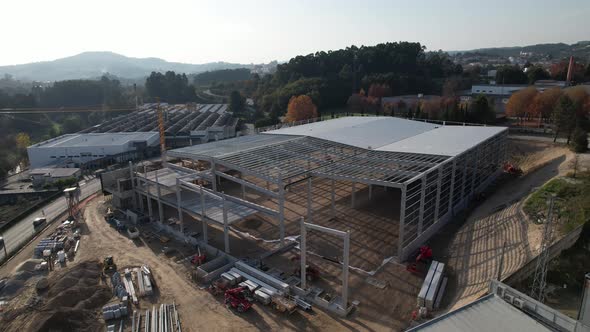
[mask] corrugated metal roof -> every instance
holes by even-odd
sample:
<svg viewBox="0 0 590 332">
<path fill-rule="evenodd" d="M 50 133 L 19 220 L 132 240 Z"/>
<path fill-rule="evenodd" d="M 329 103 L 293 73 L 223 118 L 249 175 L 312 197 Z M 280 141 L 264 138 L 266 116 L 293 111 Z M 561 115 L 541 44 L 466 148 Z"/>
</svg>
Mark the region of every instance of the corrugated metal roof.
<svg viewBox="0 0 590 332">
<path fill-rule="evenodd" d="M 378 148 L 379 151 L 402 152 L 427 154 L 451 156 L 455 156 L 506 130 L 508 130 L 504 127 L 463 126 L 441 126 L 441 127 L 428 131 L 419 134 Z"/>
<path fill-rule="evenodd" d="M 375 149 L 436 128 L 438 125 L 425 122 L 408 120 L 394 117 L 372 116 L 365 117 L 346 117 L 274 130 L 263 133 L 264 134 L 310 136 L 366 149 Z"/>
<path fill-rule="evenodd" d="M 449 332 L 469 332 L 473 331 L 484 332 L 519 332 L 536 331 L 540 332 L 553 331 L 518 309 L 492 294 L 490 294 L 474 302 L 409 330 L 407 332 L 424 331 Z"/>
</svg>

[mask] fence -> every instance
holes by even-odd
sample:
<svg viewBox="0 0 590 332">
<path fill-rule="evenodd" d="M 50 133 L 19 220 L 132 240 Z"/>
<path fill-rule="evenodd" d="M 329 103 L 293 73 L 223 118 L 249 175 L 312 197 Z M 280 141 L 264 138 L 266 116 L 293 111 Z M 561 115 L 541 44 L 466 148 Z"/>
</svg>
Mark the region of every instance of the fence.
<svg viewBox="0 0 590 332">
<path fill-rule="evenodd" d="M 561 254 L 561 252 L 572 247 L 576 242 L 579 238 L 582 232 L 583 226 L 582 224 L 575 229 L 566 235 L 550 246 L 547 250 L 549 250 L 548 256 L 550 260 L 556 257 Z M 534 272 L 536 268 L 537 260 L 540 257 L 538 256 L 531 260 L 519 269 L 507 277 L 503 278 L 503 282 L 509 285 L 514 285 L 524 280 Z"/>
</svg>

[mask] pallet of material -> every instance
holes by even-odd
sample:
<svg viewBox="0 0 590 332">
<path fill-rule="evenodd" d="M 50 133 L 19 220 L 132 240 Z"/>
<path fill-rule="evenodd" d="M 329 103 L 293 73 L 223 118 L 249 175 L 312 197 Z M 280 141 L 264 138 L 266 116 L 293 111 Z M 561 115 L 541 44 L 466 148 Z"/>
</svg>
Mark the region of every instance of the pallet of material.
<svg viewBox="0 0 590 332">
<path fill-rule="evenodd" d="M 267 284 L 271 285 L 275 288 L 281 292 L 285 294 L 289 292 L 289 285 L 281 280 L 278 279 L 262 271 L 248 265 L 239 261 L 235 263 L 235 267 L 239 270 L 251 275 Z"/>
<path fill-rule="evenodd" d="M 266 290 L 271 293 L 268 294 L 272 295 L 279 294 L 279 291 L 275 288 L 268 284 L 258 279 L 257 278 L 242 271 L 238 270 L 235 267 L 230 270 L 234 272 L 235 272 L 242 276 L 243 278 L 252 282 L 258 285 L 258 286 L 266 288 Z"/>
</svg>

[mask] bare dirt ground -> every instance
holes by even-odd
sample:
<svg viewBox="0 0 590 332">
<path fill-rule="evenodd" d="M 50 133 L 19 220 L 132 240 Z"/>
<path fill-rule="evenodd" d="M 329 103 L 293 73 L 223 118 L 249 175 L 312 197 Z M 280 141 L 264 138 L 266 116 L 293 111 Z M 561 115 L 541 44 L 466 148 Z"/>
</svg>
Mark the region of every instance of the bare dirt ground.
<svg viewBox="0 0 590 332">
<path fill-rule="evenodd" d="M 387 285 L 383 290 L 365 282 L 366 274 L 351 272 L 351 301 L 359 295 L 362 300 L 358 309 L 345 319 L 330 315 L 319 309 L 308 312 L 297 311 L 289 317 L 257 304 L 246 314 L 238 314 L 226 308 L 221 297 L 215 297 L 192 281 L 190 264 L 177 262 L 195 250 L 180 243 L 172 242 L 165 245 L 179 249 L 175 256 L 167 256 L 161 253 L 162 245 L 159 241 L 131 240 L 104 221 L 105 203 L 101 195 L 87 204 L 84 213 L 85 221 L 82 225 L 80 249 L 73 261 L 69 261 L 66 266 L 50 273 L 48 278 L 50 286 L 48 292 L 63 293 L 56 285 L 64 284 L 64 277 L 73 284 L 78 275 L 81 263 L 86 266 L 83 270 L 97 275 L 84 282 L 84 289 L 94 288 L 100 290 L 107 286 L 98 280 L 98 273 L 87 266 L 94 264 L 106 256 L 112 255 L 119 270 L 147 263 L 153 271 L 158 289 L 155 295 L 140 302 L 136 310 L 145 310 L 159 303 L 177 303 L 184 331 L 235 331 L 254 330 L 283 331 L 287 330 L 334 331 L 400 331 L 408 325 L 418 289 L 421 283 L 420 278 L 409 274 L 402 265 L 388 264 L 373 277 Z M 33 284 L 29 284 L 18 298 L 21 310 L 11 310 L 10 323 L 4 325 L 0 330 L 12 331 L 16 330 L 31 331 L 52 329 L 65 331 L 84 330 L 79 326 L 85 324 L 92 330 L 105 330 L 105 325 L 100 314 L 100 309 L 105 301 L 104 297 L 87 307 L 78 304 L 84 299 L 73 297 L 69 302 L 62 299 L 66 306 L 57 313 L 49 312 L 53 297 L 37 296 Z M 324 270 L 323 278 L 327 284 L 339 285 L 340 264 L 328 264 Z M 209 236 L 211 243 L 221 248 L 222 231 L 211 227 Z M 252 245 L 252 239 L 239 239 L 231 244 L 238 254 L 241 249 Z M 125 325 L 128 331 L 132 325 L 129 319 Z M 83 297 L 89 297 L 89 290 L 84 290 Z M 311 257 L 310 262 L 321 258 Z"/>
<path fill-rule="evenodd" d="M 486 292 L 489 280 L 498 277 L 498 269 L 502 248 L 506 243 L 505 258 L 501 276 L 505 277 L 517 270 L 537 254 L 539 250 L 541 237 L 541 227 L 527 220 L 521 210 L 522 203 L 532 191 L 554 177 L 567 174 L 571 169 L 573 154 L 565 147 L 546 142 L 522 140 L 510 140 L 510 153 L 511 161 L 523 169 L 524 175 L 518 178 L 508 180 L 500 184 L 486 200 L 471 211 L 463 224 L 457 225 L 451 224 L 438 235 L 435 244 L 435 255 L 447 264 L 450 277 L 446 305 L 447 309 L 455 309 L 476 299 Z"/>
</svg>

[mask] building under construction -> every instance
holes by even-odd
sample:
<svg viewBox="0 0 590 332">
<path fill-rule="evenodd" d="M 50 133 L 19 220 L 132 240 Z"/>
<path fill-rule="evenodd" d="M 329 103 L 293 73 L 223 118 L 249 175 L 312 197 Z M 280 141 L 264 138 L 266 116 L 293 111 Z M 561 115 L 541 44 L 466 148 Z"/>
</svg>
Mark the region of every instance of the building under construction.
<svg viewBox="0 0 590 332">
<path fill-rule="evenodd" d="M 80 133 L 107 133 L 130 132 L 158 132 L 158 106 L 163 113 L 166 141 L 167 147 L 178 147 L 203 143 L 214 140 L 224 139 L 236 136 L 236 128 L 238 121 L 228 110 L 228 104 L 182 104 L 174 105 L 163 103 L 159 104 L 143 104 L 138 110 L 128 114 L 120 116 L 100 124 L 81 131 Z"/>
<path fill-rule="evenodd" d="M 209 226 L 222 234 L 221 249 L 238 257 L 246 253 L 243 249 L 232 251 L 232 242 L 246 236 L 269 245 L 269 251 L 306 238 L 300 249 L 341 263 L 343 271 L 340 303 L 347 303 L 348 266 L 367 271 L 379 268 L 384 260 L 402 261 L 408 258 L 494 180 L 501 171 L 506 155 L 508 129 L 501 127 L 438 124 L 387 117 L 345 117 L 331 120 L 272 129 L 262 133 L 176 149 L 168 151 L 169 161 L 156 168 L 133 165 L 126 169 L 102 175 L 103 190 L 113 195 L 113 203 L 120 207 L 135 207 L 157 221 L 177 220 L 177 231 L 186 234 L 199 232 L 199 240 L 207 244 Z M 341 310 L 346 310 L 348 305 L 340 305 Z"/>
</svg>

